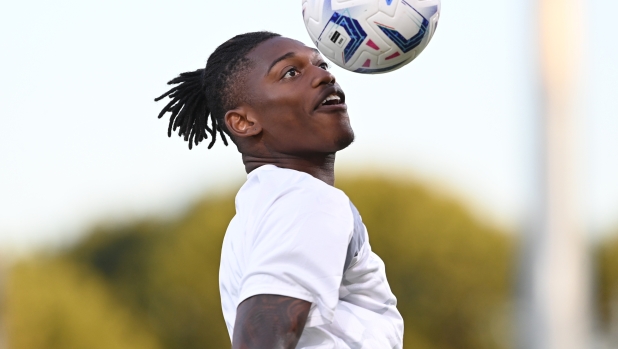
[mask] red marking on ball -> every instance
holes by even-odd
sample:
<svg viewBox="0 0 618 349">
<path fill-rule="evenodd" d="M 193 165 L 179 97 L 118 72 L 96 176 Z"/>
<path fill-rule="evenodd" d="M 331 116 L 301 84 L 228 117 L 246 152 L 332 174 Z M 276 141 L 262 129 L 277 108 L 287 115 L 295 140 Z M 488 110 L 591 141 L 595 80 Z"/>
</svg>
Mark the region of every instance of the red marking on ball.
<svg viewBox="0 0 618 349">
<path fill-rule="evenodd" d="M 400 54 L 399 52 L 395 52 L 395 53 L 385 58 L 385 60 L 389 60 L 397 57 L 401 55 Z"/>
<path fill-rule="evenodd" d="M 370 38 L 366 45 L 376 50 L 379 50 L 379 48 Z"/>
</svg>

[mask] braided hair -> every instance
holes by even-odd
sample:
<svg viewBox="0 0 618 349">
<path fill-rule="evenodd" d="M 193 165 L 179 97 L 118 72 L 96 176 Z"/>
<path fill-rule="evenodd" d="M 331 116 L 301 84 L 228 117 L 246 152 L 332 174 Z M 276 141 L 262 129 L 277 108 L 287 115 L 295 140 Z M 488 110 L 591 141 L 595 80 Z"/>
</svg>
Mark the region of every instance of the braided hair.
<svg viewBox="0 0 618 349">
<path fill-rule="evenodd" d="M 275 33 L 261 31 L 238 35 L 219 46 L 209 57 L 205 68 L 183 73 L 167 83 L 175 86 L 155 100 L 156 102 L 168 96 L 171 100 L 159 113 L 158 118 L 169 112 L 170 116 L 168 131 L 169 138 L 178 128 L 178 135 L 184 138 L 189 144 L 189 149 L 198 144 L 210 135 L 211 139 L 208 150 L 214 145 L 218 133 L 227 147 L 226 133 L 230 135 L 223 120 L 227 111 L 233 108 L 239 103 L 242 93 L 236 93 L 239 85 L 237 75 L 249 67 L 251 63 L 246 56 L 251 50 L 261 43 L 271 38 L 281 36 Z"/>
</svg>

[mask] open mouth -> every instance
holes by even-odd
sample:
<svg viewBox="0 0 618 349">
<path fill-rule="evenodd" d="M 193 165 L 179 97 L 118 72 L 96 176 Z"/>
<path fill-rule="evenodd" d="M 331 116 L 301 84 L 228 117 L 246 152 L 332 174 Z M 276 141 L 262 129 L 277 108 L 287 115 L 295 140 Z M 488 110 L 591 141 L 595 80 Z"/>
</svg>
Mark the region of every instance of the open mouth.
<svg viewBox="0 0 618 349">
<path fill-rule="evenodd" d="M 322 106 L 327 105 L 338 105 L 343 103 L 343 100 L 338 94 L 334 93 L 332 94 L 331 94 L 324 99 L 320 105 Z"/>
</svg>

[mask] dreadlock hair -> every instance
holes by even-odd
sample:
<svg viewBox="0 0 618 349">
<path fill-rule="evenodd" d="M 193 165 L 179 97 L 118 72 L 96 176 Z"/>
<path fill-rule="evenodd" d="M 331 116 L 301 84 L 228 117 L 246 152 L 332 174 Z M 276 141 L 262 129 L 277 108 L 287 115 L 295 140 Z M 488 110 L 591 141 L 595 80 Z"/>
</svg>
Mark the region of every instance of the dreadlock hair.
<svg viewBox="0 0 618 349">
<path fill-rule="evenodd" d="M 168 131 L 168 137 L 178 129 L 178 135 L 184 138 L 189 144 L 189 150 L 195 144 L 196 146 L 210 135 L 211 139 L 208 150 L 214 145 L 218 133 L 220 134 L 224 144 L 228 145 L 225 132 L 231 137 L 223 119 L 227 111 L 235 107 L 243 93 L 237 93 L 238 83 L 236 75 L 249 67 L 251 63 L 246 56 L 250 51 L 261 43 L 269 39 L 281 35 L 271 32 L 261 31 L 238 35 L 220 45 L 209 57 L 205 68 L 183 73 L 167 83 L 175 86 L 155 100 L 156 102 L 168 96 L 171 100 L 159 113 L 158 118 L 169 112 L 170 116 Z"/>
</svg>

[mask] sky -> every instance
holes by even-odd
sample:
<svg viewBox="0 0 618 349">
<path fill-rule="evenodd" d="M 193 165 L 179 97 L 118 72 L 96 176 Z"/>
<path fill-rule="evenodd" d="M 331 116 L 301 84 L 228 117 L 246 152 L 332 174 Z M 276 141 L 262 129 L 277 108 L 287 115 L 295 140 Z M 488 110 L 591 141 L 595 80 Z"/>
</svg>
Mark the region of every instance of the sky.
<svg viewBox="0 0 618 349">
<path fill-rule="evenodd" d="M 70 0 L 66 1 L 14 1 L 4 4 L 0 17 L 0 107 L 3 113 L 0 131 L 0 249 L 28 249 L 71 242 L 92 224 L 110 219 L 118 221 L 147 216 L 169 216 L 182 211 L 198 198 L 237 188 L 246 176 L 237 149 L 217 144 L 210 151 L 203 145 L 190 151 L 180 138 L 167 138 L 167 121 L 155 118 L 163 105 L 152 100 L 168 89 L 165 83 L 181 72 L 203 68 L 209 54 L 221 43 L 239 33 L 267 29 L 312 45 L 301 18 L 301 1 L 197 1 L 114 1 L 98 2 Z M 540 114 L 536 104 L 536 33 L 533 1 L 479 0 L 472 2 L 444 0 L 438 29 L 426 50 L 408 66 L 391 73 L 372 76 L 350 73 L 333 65 L 332 71 L 344 89 L 356 138 L 355 144 L 337 155 L 337 173 L 354 174 L 369 170 L 418 179 L 452 193 L 498 222 L 511 225 L 524 221 L 536 196 L 535 183 Z M 618 33 L 618 24 L 610 15 L 618 11 L 616 2 L 590 0 L 584 5 L 585 40 L 579 127 L 581 220 L 590 234 L 601 234 L 618 224 L 618 97 L 618 42 L 611 33 Z"/>
</svg>

